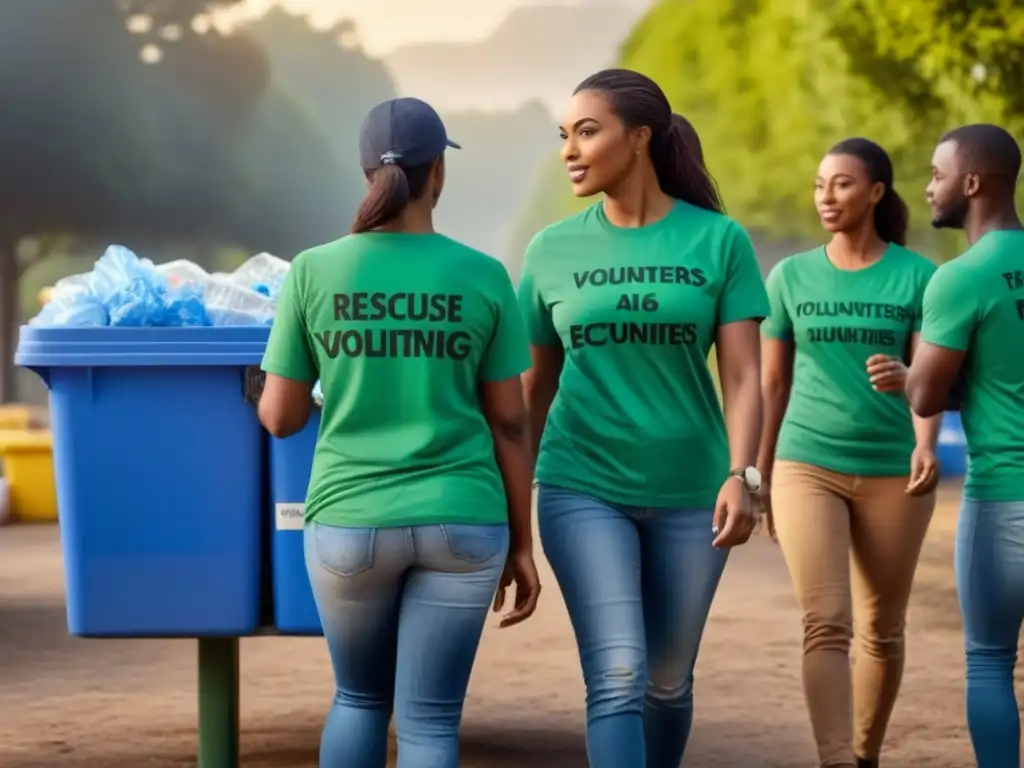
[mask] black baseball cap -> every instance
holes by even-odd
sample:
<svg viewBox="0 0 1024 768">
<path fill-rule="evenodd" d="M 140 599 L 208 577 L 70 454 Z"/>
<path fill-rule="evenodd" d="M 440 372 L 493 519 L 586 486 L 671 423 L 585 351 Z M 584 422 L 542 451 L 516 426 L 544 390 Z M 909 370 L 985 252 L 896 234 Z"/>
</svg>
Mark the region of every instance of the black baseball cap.
<svg viewBox="0 0 1024 768">
<path fill-rule="evenodd" d="M 425 164 L 440 156 L 448 147 L 460 149 L 460 145 L 449 139 L 444 124 L 437 112 L 427 102 L 409 97 L 390 100 L 377 105 L 369 112 L 362 125 L 360 135 L 360 149 L 361 165 L 364 171 L 372 171 L 389 164 L 396 164 L 402 167 L 413 167 Z"/>
</svg>

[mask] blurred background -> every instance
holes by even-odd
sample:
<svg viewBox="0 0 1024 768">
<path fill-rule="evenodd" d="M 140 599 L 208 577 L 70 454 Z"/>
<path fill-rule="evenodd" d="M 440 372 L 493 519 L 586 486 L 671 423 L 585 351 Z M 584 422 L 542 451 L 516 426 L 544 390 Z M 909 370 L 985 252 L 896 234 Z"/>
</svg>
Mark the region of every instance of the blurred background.
<svg viewBox="0 0 1024 768">
<path fill-rule="evenodd" d="M 832 143 L 855 134 L 870 137 L 887 148 L 897 165 L 897 187 L 912 208 L 912 245 L 936 260 L 948 259 L 964 246 L 958 235 L 931 231 L 923 197 L 934 141 L 948 128 L 967 122 L 996 121 L 1024 139 L 1024 6 L 1016 0 L 662 0 L 247 0 L 4 0 L 0 5 L 0 344 L 0 401 L 46 402 L 39 379 L 10 365 L 18 326 L 39 311 L 43 290 L 65 275 L 88 271 L 107 243 L 118 242 L 157 262 L 186 257 L 212 271 L 233 269 L 252 253 L 267 251 L 284 258 L 345 233 L 364 187 L 356 156 L 357 128 L 370 105 L 396 95 L 415 95 L 436 105 L 464 150 L 451 155 L 448 187 L 437 213 L 441 231 L 504 260 L 515 280 L 523 248 L 537 229 L 575 209 L 558 156 L 558 119 L 576 83 L 599 68 L 616 64 L 651 74 L 697 128 L 730 213 L 754 233 L 765 271 L 782 256 L 822 241 L 811 198 L 816 163 Z"/>
</svg>

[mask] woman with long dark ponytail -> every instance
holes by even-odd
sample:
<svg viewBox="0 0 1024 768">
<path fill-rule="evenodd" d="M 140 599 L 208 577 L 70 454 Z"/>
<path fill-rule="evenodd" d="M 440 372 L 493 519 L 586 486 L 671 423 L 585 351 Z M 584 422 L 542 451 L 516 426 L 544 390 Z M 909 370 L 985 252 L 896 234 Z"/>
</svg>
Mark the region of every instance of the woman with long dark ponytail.
<svg viewBox="0 0 1024 768">
<path fill-rule="evenodd" d="M 913 416 L 904 395 L 907 366 L 919 341 L 923 292 L 936 267 L 926 259 L 906 249 L 908 210 L 894 188 L 892 163 L 880 145 L 858 137 L 838 143 L 821 161 L 815 182 L 815 203 L 824 228 L 831 236 L 827 246 L 783 259 L 767 278 L 772 315 L 762 324 L 764 430 L 758 465 L 770 497 L 770 517 L 804 612 L 803 684 L 821 766 L 875 768 L 899 688 L 904 664 L 904 624 L 916 565 L 934 507 L 938 471 L 934 451 L 940 419 Z M 857 649 L 852 679 L 849 654 L 857 612 Z"/>
<path fill-rule="evenodd" d="M 260 420 L 276 438 L 299 432 L 309 419 L 312 385 L 319 378 L 323 393 L 322 414 L 305 508 L 305 552 L 308 571 L 334 670 L 337 690 L 321 737 L 320 768 L 386 768 L 389 727 L 394 714 L 400 768 L 455 768 L 459 763 L 459 728 L 466 691 L 488 608 L 502 609 L 507 587 L 516 582 L 515 600 L 501 626 L 516 624 L 533 614 L 540 588 L 532 554 L 530 457 L 520 376 L 530 363 L 514 290 L 502 263 L 434 232 L 431 214 L 444 185 L 444 153 L 452 144 L 438 114 L 425 102 L 405 97 L 377 105 L 363 123 L 359 153 L 370 186 L 348 236 L 297 255 L 284 285 L 263 363 L 268 377 L 259 405 Z"/>
<path fill-rule="evenodd" d="M 587 691 L 587 748 L 592 768 L 679 768 L 693 721 L 693 672 L 702 633 L 730 548 L 748 540 L 757 522 L 752 499 L 759 486 L 755 463 L 761 424 L 758 322 L 768 313 L 768 303 L 750 237 L 726 215 L 692 125 L 674 113 L 659 86 L 641 73 L 611 69 L 588 78 L 577 88 L 562 124 L 563 158 L 573 191 L 579 198 L 604 193 L 603 201 L 538 233 L 527 251 L 519 291 L 534 360 L 524 383 L 533 439 L 537 445 L 538 517 L 543 547 L 561 588 L 576 635 Z M 715 344 L 725 410 L 724 417 L 706 359 Z"/>
</svg>

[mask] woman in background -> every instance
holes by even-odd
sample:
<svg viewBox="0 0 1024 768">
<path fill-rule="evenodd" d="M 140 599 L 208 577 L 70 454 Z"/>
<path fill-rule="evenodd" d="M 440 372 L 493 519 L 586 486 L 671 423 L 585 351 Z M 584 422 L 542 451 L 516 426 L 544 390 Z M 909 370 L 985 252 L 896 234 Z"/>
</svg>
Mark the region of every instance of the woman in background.
<svg viewBox="0 0 1024 768">
<path fill-rule="evenodd" d="M 803 684 L 821 767 L 877 767 L 883 739 L 901 682 L 905 655 L 905 618 L 916 565 L 934 507 L 938 470 L 934 451 L 940 419 L 913 417 L 903 392 L 908 363 L 919 341 L 923 291 L 936 267 L 927 259 L 905 248 L 908 210 L 894 189 L 892 163 L 881 146 L 856 137 L 836 145 L 821 162 L 815 181 L 815 202 L 823 227 L 832 235 L 827 246 L 783 259 L 768 276 L 771 316 L 761 325 L 765 422 L 758 464 L 766 490 L 770 488 L 770 521 L 780 543 L 804 615 Z M 856 612 L 858 645 L 852 677 L 849 654 Z"/>
</svg>

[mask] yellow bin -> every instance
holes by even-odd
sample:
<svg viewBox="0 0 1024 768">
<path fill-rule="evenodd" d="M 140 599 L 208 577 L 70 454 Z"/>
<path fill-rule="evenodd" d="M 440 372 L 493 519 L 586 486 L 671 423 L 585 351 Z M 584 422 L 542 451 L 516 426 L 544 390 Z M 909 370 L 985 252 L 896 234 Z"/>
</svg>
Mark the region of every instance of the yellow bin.
<svg viewBox="0 0 1024 768">
<path fill-rule="evenodd" d="M 0 405 L 0 430 L 26 430 L 31 428 L 34 420 L 32 409 L 28 406 L 13 404 L 7 404 L 5 405 Z"/>
<path fill-rule="evenodd" d="M 55 479 L 52 450 L 52 438 L 49 430 L 0 430 L 0 458 L 3 464 L 3 474 L 8 486 L 12 520 L 26 522 L 55 522 L 58 517 Z"/>
</svg>

